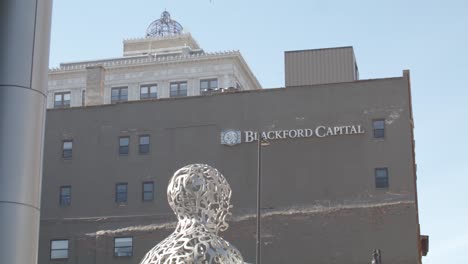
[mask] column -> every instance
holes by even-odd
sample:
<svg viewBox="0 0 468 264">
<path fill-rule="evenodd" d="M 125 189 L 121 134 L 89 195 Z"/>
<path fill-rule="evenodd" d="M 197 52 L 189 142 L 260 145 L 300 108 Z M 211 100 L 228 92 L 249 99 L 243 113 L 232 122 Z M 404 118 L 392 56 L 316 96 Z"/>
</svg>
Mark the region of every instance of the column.
<svg viewBox="0 0 468 264">
<path fill-rule="evenodd" d="M 37 264 L 37 259 L 40 213 L 40 201 L 43 146 L 45 118 L 47 81 L 52 3 L 52 0 L 1 0 L 0 6 L 0 136 L 0 263 L 11 264 Z"/>
</svg>

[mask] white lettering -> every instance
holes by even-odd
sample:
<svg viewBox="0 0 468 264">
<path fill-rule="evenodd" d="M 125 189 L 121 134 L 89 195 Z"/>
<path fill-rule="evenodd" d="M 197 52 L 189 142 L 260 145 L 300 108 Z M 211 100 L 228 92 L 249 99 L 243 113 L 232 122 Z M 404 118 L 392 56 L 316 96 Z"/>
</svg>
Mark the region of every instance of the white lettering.
<svg viewBox="0 0 468 264">
<path fill-rule="evenodd" d="M 258 140 L 260 135 L 264 139 L 273 140 L 277 139 L 296 138 L 304 138 L 309 137 L 316 136 L 320 138 L 331 136 L 342 135 L 363 134 L 365 133 L 364 128 L 360 125 L 349 125 L 347 126 L 336 126 L 332 127 L 322 126 L 318 126 L 313 129 L 307 128 L 303 129 L 281 130 L 275 130 L 258 133 L 253 131 L 244 131 L 245 142 L 248 143 Z"/>
<path fill-rule="evenodd" d="M 315 131 L 315 133 L 317 136 L 318 137 L 324 137 L 326 136 L 324 132 L 326 131 L 321 132 L 323 133 L 320 133 L 321 131 L 326 129 L 326 127 L 322 126 L 318 126 Z"/>
<path fill-rule="evenodd" d="M 297 131 L 295 130 L 290 130 L 289 133 L 290 138 L 296 138 L 297 136 Z"/>
<path fill-rule="evenodd" d="M 344 126 L 340 126 L 339 129 L 340 127 L 339 132 L 339 134 L 342 135 L 343 134 L 343 130 Z"/>
<path fill-rule="evenodd" d="M 267 133 L 267 137 L 270 141 L 271 140 L 275 139 L 274 135 L 275 133 L 275 131 L 268 131 Z"/>
<path fill-rule="evenodd" d="M 334 135 L 337 135 L 340 129 L 340 127 L 336 127 L 332 128 L 334 129 Z"/>
<path fill-rule="evenodd" d="M 298 129 L 297 131 L 298 137 L 304 137 L 304 130 L 302 129 Z"/>
<path fill-rule="evenodd" d="M 361 127 L 361 125 L 358 125 L 358 132 L 359 134 L 363 134 L 364 132 L 364 131 Z"/>
<path fill-rule="evenodd" d="M 255 140 L 255 136 L 253 131 L 245 131 L 245 142 L 248 143 L 253 142 Z"/>
<path fill-rule="evenodd" d="M 275 131 L 275 135 L 276 139 L 283 139 L 283 136 L 282 138 L 280 132 L 282 131 Z"/>
</svg>

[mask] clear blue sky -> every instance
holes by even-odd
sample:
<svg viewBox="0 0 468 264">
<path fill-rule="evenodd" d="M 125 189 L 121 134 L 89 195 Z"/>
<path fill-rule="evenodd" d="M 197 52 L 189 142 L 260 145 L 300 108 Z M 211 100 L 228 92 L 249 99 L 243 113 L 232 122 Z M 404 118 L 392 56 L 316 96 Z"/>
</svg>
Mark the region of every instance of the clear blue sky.
<svg viewBox="0 0 468 264">
<path fill-rule="evenodd" d="M 335 0 L 320 1 L 310 0 L 269 1 L 259 0 L 54 0 L 50 66 L 54 67 L 63 62 L 122 56 L 122 39 L 144 36 L 146 27 L 166 9 L 194 36 L 206 51 L 240 50 L 263 86 L 267 88 L 284 86 L 284 68 L 283 55 L 284 50 L 307 49 L 352 45 L 355 51 L 362 79 L 401 76 L 403 69 L 411 69 L 413 104 L 415 123 L 416 155 L 418 171 L 419 214 L 422 234 L 430 234 L 430 253 L 423 260 L 424 264 L 468 263 L 468 171 L 467 138 L 463 136 L 468 130 L 466 119 L 468 115 L 468 0 L 425 1 L 413 0 L 365 0 L 361 1 Z"/>
</svg>

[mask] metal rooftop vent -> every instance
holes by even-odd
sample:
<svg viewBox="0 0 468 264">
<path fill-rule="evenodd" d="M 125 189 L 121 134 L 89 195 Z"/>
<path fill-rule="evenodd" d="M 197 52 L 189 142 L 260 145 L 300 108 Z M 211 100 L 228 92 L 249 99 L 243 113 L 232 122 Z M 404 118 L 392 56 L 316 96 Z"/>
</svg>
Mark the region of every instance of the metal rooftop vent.
<svg viewBox="0 0 468 264">
<path fill-rule="evenodd" d="M 165 11 L 161 13 L 161 18 L 152 22 L 147 29 L 146 34 L 147 37 L 170 36 L 176 35 L 180 35 L 182 33 L 183 27 L 176 21 L 171 19 L 170 14 L 169 12 Z"/>
</svg>

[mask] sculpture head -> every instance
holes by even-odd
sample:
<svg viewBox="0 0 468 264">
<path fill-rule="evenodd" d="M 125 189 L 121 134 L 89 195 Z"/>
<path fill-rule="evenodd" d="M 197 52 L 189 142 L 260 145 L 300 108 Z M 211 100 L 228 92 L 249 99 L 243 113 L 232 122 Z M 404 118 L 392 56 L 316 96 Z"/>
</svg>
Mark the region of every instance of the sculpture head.
<svg viewBox="0 0 468 264">
<path fill-rule="evenodd" d="M 231 213 L 229 211 L 232 206 L 229 204 L 231 195 L 231 189 L 228 183 L 222 174 L 216 169 L 208 165 L 202 164 L 192 164 L 184 167 L 175 172 L 169 183 L 167 192 L 169 204 L 177 216 L 179 220 L 190 219 L 199 221 L 208 229 L 213 232 L 223 231 L 229 228 L 225 218 Z"/>
</svg>

